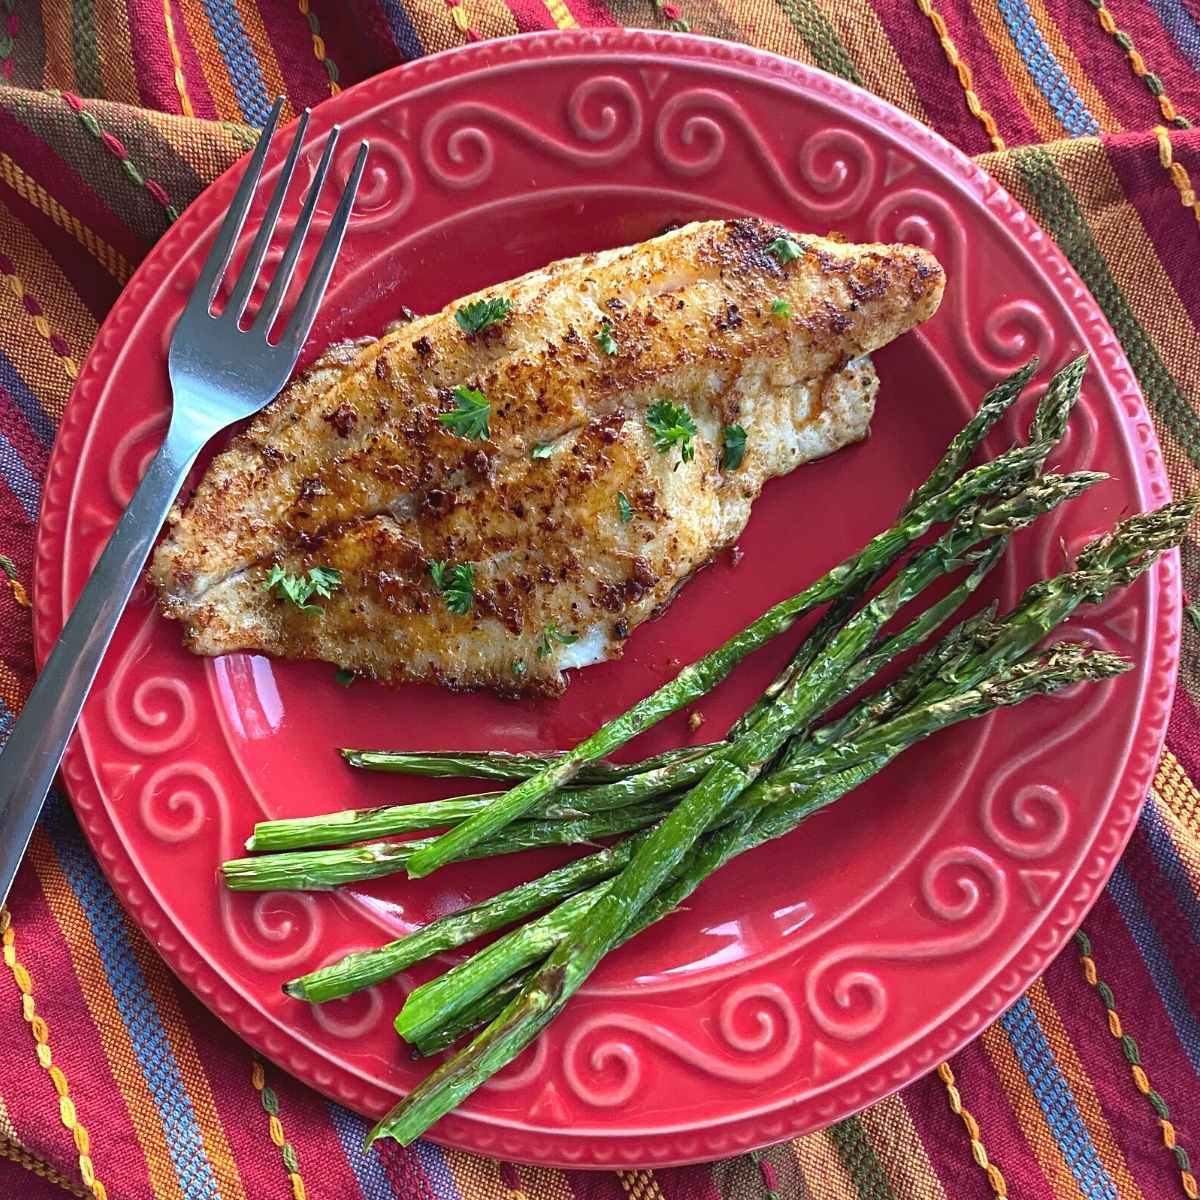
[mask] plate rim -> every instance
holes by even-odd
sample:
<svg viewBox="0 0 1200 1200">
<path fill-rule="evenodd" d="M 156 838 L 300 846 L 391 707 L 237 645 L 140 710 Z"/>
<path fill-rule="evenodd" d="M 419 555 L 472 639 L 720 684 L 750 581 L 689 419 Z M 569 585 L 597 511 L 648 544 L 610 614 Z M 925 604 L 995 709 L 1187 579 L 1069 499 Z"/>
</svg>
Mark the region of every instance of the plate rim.
<svg viewBox="0 0 1200 1200">
<path fill-rule="evenodd" d="M 962 1006 L 933 1025 L 915 1042 L 807 1103 L 816 1118 L 801 1130 L 785 1127 L 779 1111 L 735 1119 L 724 1148 L 683 1149 L 675 1143 L 693 1140 L 666 1132 L 608 1133 L 609 1152 L 578 1159 L 564 1149 L 571 1135 L 524 1130 L 471 1118 L 456 1118 L 453 1134 L 439 1130 L 432 1140 L 478 1152 L 568 1168 L 669 1165 L 706 1161 L 797 1135 L 849 1115 L 917 1079 L 980 1032 L 986 1021 L 1015 1001 L 1052 958 L 1098 896 L 1131 835 L 1163 743 L 1175 685 L 1181 627 L 1180 581 L 1176 554 L 1164 558 L 1153 574 L 1155 653 L 1125 776 L 1114 792 L 1103 828 L 1057 901 L 1027 938 Z M 1055 244 L 1003 188 L 957 148 L 886 101 L 845 80 L 767 52 L 694 35 L 615 29 L 525 34 L 456 47 L 396 67 L 346 89 L 342 96 L 386 91 L 394 79 L 419 87 L 422 76 L 457 75 L 511 58 L 678 55 L 686 59 L 760 70 L 800 90 L 841 98 L 865 116 L 880 118 L 921 150 L 990 213 L 1031 258 L 1078 323 L 1128 418 L 1146 421 L 1140 453 L 1149 487 L 1170 496 L 1156 434 L 1126 355 L 1098 305 Z M 81 738 L 75 738 L 62 767 L 73 808 L 119 899 L 183 983 L 238 1035 L 327 1096 L 320 1058 L 295 1035 L 245 1007 L 245 998 L 193 952 L 179 935 L 165 936 L 173 922 L 135 870 L 110 823 Z M 61 589 L 54 586 L 66 532 L 64 497 L 74 490 L 86 395 L 103 384 L 103 359 L 136 307 L 135 296 L 149 288 L 168 248 L 192 235 L 204 202 L 233 185 L 247 161 L 245 154 L 198 196 L 138 267 L 101 326 L 81 368 L 58 430 L 48 466 L 39 516 L 33 583 L 35 657 L 41 666 L 63 621 Z M 642 1145 L 632 1150 L 619 1143 L 635 1139 Z"/>
</svg>

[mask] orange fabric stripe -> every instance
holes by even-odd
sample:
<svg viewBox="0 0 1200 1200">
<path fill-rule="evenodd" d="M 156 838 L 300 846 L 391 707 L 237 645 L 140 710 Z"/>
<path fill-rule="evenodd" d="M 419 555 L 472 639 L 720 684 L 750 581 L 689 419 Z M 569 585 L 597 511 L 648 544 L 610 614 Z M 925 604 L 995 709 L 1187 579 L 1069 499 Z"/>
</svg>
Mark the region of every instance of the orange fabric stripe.
<svg viewBox="0 0 1200 1200">
<path fill-rule="evenodd" d="M 43 79 L 45 87 L 73 92 L 77 90 L 71 32 L 71 4 L 65 0 L 59 2 L 40 5 L 43 28 L 44 52 L 44 68 Z"/>
<path fill-rule="evenodd" d="M 221 54 L 201 6 L 187 3 L 178 6 L 175 12 L 176 18 L 181 14 L 187 35 L 195 50 L 219 119 L 241 123 L 244 119 Z M 177 37 L 181 35 L 180 22 L 176 19 L 175 28 Z"/>
</svg>

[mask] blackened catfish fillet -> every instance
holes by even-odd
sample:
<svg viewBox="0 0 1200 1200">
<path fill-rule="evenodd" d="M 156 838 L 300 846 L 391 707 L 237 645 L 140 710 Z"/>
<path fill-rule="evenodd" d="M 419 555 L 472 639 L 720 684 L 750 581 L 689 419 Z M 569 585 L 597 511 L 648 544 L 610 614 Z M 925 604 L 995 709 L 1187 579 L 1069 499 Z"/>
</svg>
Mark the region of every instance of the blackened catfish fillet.
<svg viewBox="0 0 1200 1200">
<path fill-rule="evenodd" d="M 865 437 L 879 384 L 867 355 L 933 314 L 943 293 L 944 273 L 931 253 L 908 245 L 856 245 L 788 232 L 753 219 L 693 223 L 641 244 L 557 262 L 392 330 L 379 340 L 338 346 L 290 386 L 215 458 L 191 499 L 175 511 L 149 570 L 165 615 L 182 623 L 187 647 L 206 656 L 239 649 L 328 661 L 373 678 L 553 696 L 565 688 L 564 670 L 619 656 L 630 632 L 662 608 L 690 575 L 738 536 L 765 481 Z M 267 584 L 272 568 L 300 577 L 315 565 L 340 571 L 341 585 L 303 609 Z M 459 436 L 464 426 L 441 419 L 463 405 L 458 388 L 481 393 L 488 405 L 488 436 Z M 504 298 L 512 306 L 499 322 L 467 333 L 454 316 L 462 304 Z M 474 593 L 446 588 L 457 566 L 470 566 Z M 746 431 L 739 458 L 733 425 Z"/>
</svg>

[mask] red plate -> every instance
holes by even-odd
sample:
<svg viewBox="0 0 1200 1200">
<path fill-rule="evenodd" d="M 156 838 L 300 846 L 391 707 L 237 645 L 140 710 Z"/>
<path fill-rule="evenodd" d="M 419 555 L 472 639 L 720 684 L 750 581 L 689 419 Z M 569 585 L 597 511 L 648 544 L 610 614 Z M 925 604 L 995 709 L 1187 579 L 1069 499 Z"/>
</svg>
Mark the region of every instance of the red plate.
<svg viewBox="0 0 1200 1200">
<path fill-rule="evenodd" d="M 885 526 L 987 385 L 1036 350 L 1050 368 L 1087 347 L 1094 361 L 1059 461 L 1111 471 L 1116 479 L 1020 537 L 991 586 L 1003 601 L 1121 515 L 1169 497 L 1152 426 L 1113 333 L 1059 253 L 1005 193 L 957 151 L 889 106 L 832 77 L 724 42 L 608 30 L 483 43 L 396 69 L 324 103 L 312 118 L 311 147 L 335 120 L 345 125 L 343 173 L 360 135 L 372 139 L 371 163 L 312 348 L 348 334 L 377 333 L 404 303 L 420 312 L 566 255 L 643 239 L 673 220 L 751 212 L 802 230 L 925 243 L 941 257 L 951 281 L 937 318 L 877 356 L 883 386 L 872 440 L 767 486 L 743 539 L 740 566 L 725 558 L 688 585 L 663 619 L 636 632 L 625 660 L 580 672 L 561 702 L 515 703 L 424 688 L 337 687 L 331 667 L 236 654 L 211 662 L 189 656 L 141 591 L 121 625 L 64 768 L 72 799 L 104 867 L 134 917 L 188 986 L 255 1047 L 330 1096 L 375 1115 L 423 1073 L 390 1031 L 390 1019 L 420 972 L 319 1010 L 283 997 L 288 976 L 384 939 L 546 867 L 533 855 L 323 895 L 228 896 L 217 883 L 216 862 L 236 854 L 255 819 L 451 793 L 438 782 L 363 777 L 340 766 L 335 745 L 565 747 Z M 1010 711 L 934 738 L 797 834 L 729 865 L 677 914 L 610 958 L 541 1041 L 433 1131 L 442 1143 L 510 1158 L 589 1166 L 699 1161 L 815 1129 L 903 1085 L 972 1038 L 1044 968 L 1100 890 L 1130 832 L 1161 745 L 1177 659 L 1178 571 L 1172 559 L 1100 610 L 1083 613 L 1074 632 L 1137 660 L 1123 679 Z M 63 421 L 47 484 L 37 571 L 37 643 L 44 654 L 165 424 L 167 340 L 234 187 L 236 171 L 211 186 L 153 251 L 104 324 Z M 782 662 L 789 644 L 762 652 L 701 707 L 715 736 Z M 690 736 L 679 714 L 633 748 L 648 753 Z M 1031 414 L 1031 396 L 993 444 L 1005 446 Z"/>
</svg>

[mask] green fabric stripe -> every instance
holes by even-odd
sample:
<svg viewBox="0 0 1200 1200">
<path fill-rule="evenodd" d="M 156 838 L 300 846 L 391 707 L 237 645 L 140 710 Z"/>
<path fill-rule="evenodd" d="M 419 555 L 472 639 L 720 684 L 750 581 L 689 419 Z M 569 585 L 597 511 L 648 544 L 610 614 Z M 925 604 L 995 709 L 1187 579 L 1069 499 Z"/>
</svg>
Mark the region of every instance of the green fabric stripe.
<svg viewBox="0 0 1200 1200">
<path fill-rule="evenodd" d="M 1128 357 L 1142 389 L 1153 410 L 1159 415 L 1193 464 L 1200 467 L 1200 419 L 1170 375 L 1149 338 L 1131 311 L 1087 226 L 1085 217 L 1051 158 L 1041 147 L 1022 147 L 1011 154 L 1022 181 L 1034 199 L 1038 217 L 1083 280 L 1114 329 Z"/>
<path fill-rule="evenodd" d="M 862 1200 L 895 1200 L 895 1196 L 882 1166 L 871 1145 L 865 1129 L 858 1117 L 851 1117 L 830 1127 L 830 1137 Z"/>
<path fill-rule="evenodd" d="M 104 94 L 96 34 L 93 0 L 72 0 L 72 37 L 74 64 L 77 90 L 82 96 L 102 98 Z"/>
<path fill-rule="evenodd" d="M 862 81 L 847 51 L 834 28 L 820 11 L 813 0 L 777 0 L 779 6 L 804 41 L 819 68 L 860 85 Z"/>
</svg>

